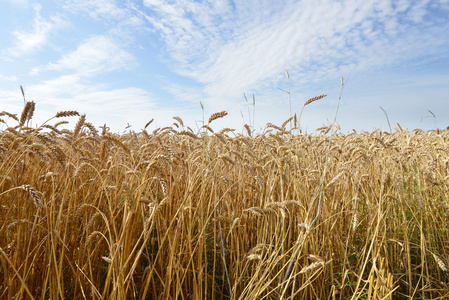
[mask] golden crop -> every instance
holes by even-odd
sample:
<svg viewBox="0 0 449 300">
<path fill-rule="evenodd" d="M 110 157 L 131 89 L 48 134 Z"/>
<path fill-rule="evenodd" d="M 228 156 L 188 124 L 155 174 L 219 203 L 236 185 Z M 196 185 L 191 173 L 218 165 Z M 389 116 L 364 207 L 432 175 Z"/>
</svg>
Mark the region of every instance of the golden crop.
<svg viewBox="0 0 449 300">
<path fill-rule="evenodd" d="M 7 112 L 1 113 L 2 123 L 17 123 L 0 131 L 0 299 L 336 299 L 411 299 L 415 297 L 442 299 L 449 297 L 448 279 L 449 245 L 448 155 L 449 131 L 411 131 L 400 128 L 393 134 L 379 131 L 343 134 L 334 126 L 321 128 L 315 135 L 303 135 L 296 127 L 286 130 L 287 123 L 297 120 L 294 116 L 279 126 L 268 123 L 263 133 L 255 134 L 247 124 L 241 134 L 228 127 L 216 133 L 209 125 L 215 119 L 226 116 L 226 112 L 214 113 L 200 132 L 193 132 L 176 116 L 174 126 L 148 131 L 113 134 L 104 127 L 100 133 L 82 115 L 73 130 L 58 129 L 64 121 L 50 125 L 52 119 L 37 128 L 25 127 L 33 115 L 34 105 L 27 104 L 20 118 Z M 77 116 L 77 111 L 58 112 L 55 119 Z"/>
</svg>

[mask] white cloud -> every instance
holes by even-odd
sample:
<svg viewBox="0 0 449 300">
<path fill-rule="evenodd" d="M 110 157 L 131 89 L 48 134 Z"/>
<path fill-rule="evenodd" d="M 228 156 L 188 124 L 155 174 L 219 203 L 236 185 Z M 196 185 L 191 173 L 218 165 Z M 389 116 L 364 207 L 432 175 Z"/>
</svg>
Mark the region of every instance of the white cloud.
<svg viewBox="0 0 449 300">
<path fill-rule="evenodd" d="M 153 95 L 143 89 L 134 87 L 116 88 L 101 84 L 94 84 L 89 82 L 78 75 L 64 75 L 53 79 L 44 81 L 39 84 L 24 86 L 27 99 L 31 99 L 37 103 L 37 111 L 33 119 L 35 124 L 40 124 L 50 117 L 55 115 L 58 111 L 75 110 L 82 114 L 87 112 L 87 119 L 97 127 L 106 123 L 112 130 L 117 131 L 124 127 L 128 123 L 132 124 L 136 130 L 143 128 L 144 124 L 154 117 L 167 119 L 171 118 L 173 112 L 159 108 L 158 107 Z M 12 113 L 20 113 L 21 105 L 23 105 L 20 101 L 20 89 L 16 91 L 0 91 L 0 105 L 6 110 Z M 11 103 L 18 103 L 12 106 Z"/>
<path fill-rule="evenodd" d="M 175 59 L 183 63 L 189 63 L 206 54 L 213 48 L 213 44 L 220 44 L 224 42 L 225 34 L 229 33 L 230 25 L 226 20 L 231 18 L 232 8 L 230 4 L 226 1 L 205 1 L 199 2 L 183 1 L 145 0 L 143 5 L 153 13 L 145 15 L 147 20 L 160 32 L 166 43 L 168 48 Z M 218 25 L 217 22 L 223 22 Z"/>
<path fill-rule="evenodd" d="M 0 79 L 7 81 L 14 82 L 18 81 L 18 77 L 13 75 L 8 76 L 6 75 L 0 74 Z"/>
<path fill-rule="evenodd" d="M 180 0 L 144 0 L 146 18 L 165 40 L 170 56 L 179 64 L 173 63 L 173 68 L 179 73 L 194 79 L 205 84 L 204 92 L 210 97 L 217 95 L 237 96 L 246 91 L 277 84 L 284 68 L 291 70 L 292 77 L 302 85 L 331 78 L 338 78 L 342 73 L 349 74 L 365 71 L 382 66 L 396 64 L 440 51 L 447 42 L 442 36 L 448 36 L 449 24 L 437 23 L 428 18 L 429 1 L 402 1 L 380 0 L 361 1 L 351 0 L 344 1 L 324 0 L 317 4 L 315 0 L 294 1 L 286 2 L 274 9 L 271 1 L 235 1 L 233 6 L 227 2 L 215 2 L 203 1 L 191 3 Z M 425 21 L 427 26 L 418 26 Z"/>
<path fill-rule="evenodd" d="M 51 33 L 56 30 L 63 27 L 67 24 L 60 16 L 56 15 L 53 16 L 48 20 L 43 19 L 40 15 L 41 6 L 37 4 L 33 6 L 36 15 L 33 21 L 33 28 L 27 31 L 21 30 L 16 30 L 12 32 L 14 39 L 13 46 L 2 52 L 3 59 L 8 59 L 8 57 L 21 57 L 35 52 L 43 48 L 47 43 Z"/>
<path fill-rule="evenodd" d="M 88 13 L 92 18 L 97 19 L 104 18 L 113 19 L 117 20 L 125 17 L 126 13 L 124 9 L 118 7 L 117 2 L 113 0 L 71 0 L 64 3 L 64 7 L 69 11 L 76 11 L 80 10 Z"/>
<path fill-rule="evenodd" d="M 13 5 L 22 6 L 26 6 L 28 4 L 28 0 L 6 0 Z"/>
<path fill-rule="evenodd" d="M 116 70 L 128 68 L 135 63 L 134 57 L 130 53 L 125 50 L 115 41 L 111 38 L 104 36 L 93 36 L 84 41 L 76 50 L 64 56 L 57 63 L 50 63 L 47 67 L 47 69 L 65 72 L 73 72 L 80 75 L 91 76 Z"/>
<path fill-rule="evenodd" d="M 76 109 L 81 112 L 86 111 L 93 114 L 108 115 L 118 115 L 137 111 L 151 109 L 154 105 L 154 101 L 150 93 L 142 89 L 130 87 L 128 88 L 114 88 L 101 84 L 93 84 L 88 82 L 78 75 L 64 75 L 53 79 L 47 80 L 40 84 L 32 85 L 27 87 L 27 97 L 35 97 L 42 104 L 52 105 L 55 109 L 60 110 Z"/>
<path fill-rule="evenodd" d="M 87 29 L 87 38 L 70 52 L 62 54 L 60 59 L 33 69 L 31 73 L 35 75 L 44 70 L 59 71 L 58 77 L 27 88 L 27 94 L 39 97 L 44 105 L 55 105 L 60 109 L 77 109 L 94 115 L 108 123 L 110 115 L 121 120 L 147 120 L 153 117 L 169 119 L 175 114 L 195 121 L 201 113 L 198 102 L 202 101 L 206 108 L 206 117 L 211 113 L 225 109 L 231 112 L 226 120 L 242 121 L 240 110 L 244 113 L 246 123 L 248 118 L 242 94 L 256 94 L 258 113 L 255 120 L 266 118 L 273 123 L 285 120 L 272 119 L 277 111 L 282 118 L 289 115 L 287 96 L 276 88 L 288 86 L 283 69 L 289 69 L 293 96 L 297 103 L 322 93 L 337 94 L 340 75 L 357 80 L 360 74 L 368 74 L 383 68 L 391 71 L 392 66 L 401 69 L 427 62 L 435 57 L 446 57 L 449 38 L 449 24 L 445 14 L 449 9 L 449 0 L 343 0 L 290 0 L 274 5 L 272 0 L 200 0 L 196 1 L 176 0 L 113 1 L 101 0 L 70 0 L 63 3 L 65 17 L 81 20 L 80 13 L 96 20 L 92 29 Z M 93 83 L 101 74 L 126 69 L 135 65 L 143 52 L 131 53 L 135 49 L 148 49 L 147 42 L 154 48 L 160 47 L 162 51 L 155 55 L 177 73 L 191 79 L 187 80 L 171 77 L 163 68 L 161 84 L 180 105 L 161 110 L 151 94 L 142 89 L 133 87 L 115 88 Z M 37 9 L 33 29 L 16 35 L 28 43 L 23 49 L 41 49 L 58 23 L 53 19 L 42 20 Z M 319 126 L 324 121 L 310 107 L 304 121 L 319 119 Z M 328 100 L 315 106 L 326 110 L 326 118 L 332 115 Z M 406 82 L 413 77 L 412 72 L 402 72 Z M 16 44 L 15 53 L 32 53 L 20 49 Z M 375 94 L 362 99 L 375 102 Z M 159 68 L 160 64 L 154 65 L 145 61 L 145 66 Z M 139 69 L 138 77 L 147 74 Z M 0 75 L 5 80 L 14 78 Z M 193 87 L 185 83 L 194 81 Z"/>
</svg>

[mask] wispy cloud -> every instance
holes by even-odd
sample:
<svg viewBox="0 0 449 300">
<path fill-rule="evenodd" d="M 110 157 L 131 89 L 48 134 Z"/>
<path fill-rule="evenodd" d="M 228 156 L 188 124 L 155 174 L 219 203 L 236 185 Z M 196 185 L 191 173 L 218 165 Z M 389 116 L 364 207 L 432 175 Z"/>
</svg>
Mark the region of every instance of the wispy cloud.
<svg viewBox="0 0 449 300">
<path fill-rule="evenodd" d="M 155 97 L 150 93 L 144 89 L 132 87 L 118 88 L 112 88 L 103 84 L 95 84 L 86 80 L 81 76 L 72 74 L 62 76 L 24 87 L 27 99 L 31 99 L 37 103 L 37 109 L 47 111 L 43 114 L 36 114 L 35 123 L 39 124 L 59 111 L 68 110 L 76 110 L 82 113 L 87 113 L 88 119 L 97 126 L 104 124 L 113 125 L 112 129 L 117 130 L 128 122 L 136 126 L 142 126 L 155 114 L 163 115 L 169 112 L 157 109 Z M 20 93 L 19 89 L 16 91 L 1 91 L 0 104 L 12 112 L 20 112 L 22 103 L 18 101 Z M 15 106 L 7 105 L 16 102 Z"/>
<path fill-rule="evenodd" d="M 111 96 L 108 91 L 109 90 L 107 86 L 100 84 L 94 84 L 77 74 L 71 74 L 69 75 L 63 75 L 52 79 L 46 80 L 39 84 L 32 85 L 26 87 L 27 94 L 31 97 L 34 96 L 38 103 L 52 105 L 56 110 L 67 109 L 75 109 L 90 111 L 93 109 L 93 113 L 96 113 L 108 111 L 108 108 L 104 105 L 111 102 L 117 97 L 112 97 L 112 99 L 108 100 L 103 95 Z M 97 94 L 97 98 L 91 96 Z"/>
<path fill-rule="evenodd" d="M 63 56 L 58 62 L 49 64 L 46 68 L 50 70 L 53 70 L 73 73 L 86 76 L 91 76 L 120 69 L 124 69 L 128 68 L 135 63 L 134 57 L 127 51 L 121 47 L 118 43 L 111 38 L 104 36 L 93 36 L 84 41 L 76 50 Z"/>
<path fill-rule="evenodd" d="M 102 75 L 113 72 L 126 71 L 138 65 L 136 59 L 129 49 L 129 40 L 133 38 L 131 30 L 141 26 L 141 19 L 130 15 L 128 8 L 121 8 L 111 1 L 97 0 L 99 1 L 74 1 L 66 2 L 65 6 L 66 12 L 65 17 L 70 19 L 68 15 L 81 11 L 87 12 L 89 17 L 108 22 L 107 30 L 96 34 L 89 32 L 89 35 L 70 51 L 62 52 L 60 57 L 44 65 L 31 69 L 30 75 L 39 75 L 40 79 L 37 83 L 24 86 L 27 98 L 36 101 L 38 110 L 44 107 L 48 114 L 43 114 L 44 118 L 49 116 L 49 112 L 55 113 L 60 110 L 77 110 L 81 113 L 88 112 L 88 118 L 98 125 L 103 123 L 114 124 L 114 130 L 124 123 L 131 122 L 137 125 L 148 121 L 148 111 L 155 111 L 155 97 L 144 89 L 132 86 L 114 87 L 107 83 L 98 83 L 97 79 Z M 37 16 L 36 24 L 44 23 L 48 26 L 38 32 L 42 32 L 41 37 L 47 41 L 49 33 L 52 29 L 40 16 L 39 11 L 40 7 L 36 7 Z M 2 97 L 1 102 L 6 103 L 15 103 L 12 97 Z M 159 110 L 160 115 L 164 115 L 163 110 Z M 38 123 L 44 120 L 34 120 Z M 4 75 L 1 79 L 8 79 Z M 19 102 L 17 108 L 21 107 Z"/>
<path fill-rule="evenodd" d="M 180 62 L 185 63 L 190 63 L 195 61 L 200 57 L 204 57 L 205 54 L 210 55 L 209 51 L 215 48 L 214 44 L 219 45 L 225 42 L 225 35 L 229 35 L 231 28 L 229 21 L 232 17 L 232 5 L 227 1 L 175 1 L 153 0 L 145 0 L 144 5 L 152 13 L 144 14 L 146 18 L 154 28 L 160 32 L 169 50 L 174 58 Z"/>
<path fill-rule="evenodd" d="M 60 109 L 79 109 L 110 123 L 115 120 L 147 120 L 157 114 L 157 118 L 170 121 L 173 114 L 195 120 L 202 114 L 198 101 L 203 103 L 208 114 L 225 109 L 231 111 L 227 119 L 254 120 L 245 106 L 243 92 L 250 96 L 255 92 L 258 112 L 256 119 L 263 123 L 280 121 L 273 118 L 288 116 L 288 96 L 276 87 L 286 88 L 287 82 L 283 69 L 289 69 L 293 98 L 299 102 L 322 93 L 338 94 L 340 76 L 360 79 L 362 74 L 393 74 L 392 70 L 398 70 L 407 78 L 401 78 L 405 83 L 416 82 L 413 72 L 407 72 L 438 58 L 448 57 L 449 37 L 449 0 L 285 0 L 274 6 L 272 0 L 200 0 L 196 1 L 174 0 L 110 0 L 70 0 L 59 2 L 58 13 L 49 18 L 41 17 L 40 5 L 35 6 L 35 16 L 32 27 L 10 31 L 15 40 L 11 47 L 0 53 L 0 58 L 15 58 L 31 54 L 49 44 L 58 45 L 59 39 L 52 40 L 52 33 L 65 24 L 64 20 L 70 20 L 69 31 L 75 33 L 69 42 L 77 45 L 64 44 L 54 56 L 32 61 L 29 67 L 34 82 L 27 85 L 27 98 L 43 99 L 37 103 Z M 316 104 L 322 111 L 313 112 L 311 106 L 303 120 L 320 124 L 333 113 L 327 100 Z M 160 95 L 162 102 L 155 101 L 156 96 L 146 91 L 147 74 Z M 21 80 L 19 73 L 4 71 L 0 77 L 2 81 Z M 375 100 L 380 93 L 363 98 L 374 109 L 383 104 Z M 407 89 L 407 84 L 401 85 L 395 81 L 396 86 L 390 89 L 391 100 L 402 93 L 394 88 Z M 100 75 L 106 75 L 123 86 L 118 87 L 106 83 Z M 42 16 L 50 15 L 50 6 L 43 6 Z M 359 112 L 370 106 L 358 102 Z M 417 92 L 410 92 L 405 97 L 413 96 L 418 100 Z M 373 83 L 365 81 L 364 90 Z M 357 113 L 362 120 L 367 114 Z M 384 86 L 389 80 L 382 77 Z M 83 28 L 87 23 L 93 28 Z M 445 84 L 440 79 L 440 88 Z"/>
<path fill-rule="evenodd" d="M 6 1 L 13 5 L 20 6 L 24 7 L 24 6 L 28 5 L 28 0 L 8 0 Z"/>
<path fill-rule="evenodd" d="M 18 81 L 18 77 L 13 75 L 7 76 L 9 75 L 6 75 L 0 74 L 0 79 L 3 80 L 7 81 L 14 82 Z"/>
<path fill-rule="evenodd" d="M 225 1 L 215 2 L 203 1 L 191 3 L 179 0 L 145 0 L 144 4 L 146 8 L 146 18 L 164 39 L 167 47 L 172 58 L 179 63 L 179 67 L 173 67 L 180 73 L 205 84 L 205 92 L 209 95 L 220 95 L 239 94 L 243 91 L 276 84 L 281 78 L 283 68 L 292 69 L 291 75 L 302 84 L 330 78 L 338 78 L 342 73 L 352 74 L 387 65 L 396 65 L 409 60 L 441 51 L 447 44 L 448 37 L 449 23 L 429 18 L 430 1 L 346 1 L 324 0 L 319 3 L 311 0 L 286 2 L 276 10 L 270 9 L 270 1 L 235 1 L 233 5 Z M 438 3 L 432 2 L 433 10 L 447 5 L 446 0 Z M 422 22 L 427 23 L 424 28 Z"/>
<path fill-rule="evenodd" d="M 13 45 L 9 48 L 3 51 L 1 55 L 4 60 L 20 57 L 34 53 L 43 48 L 47 43 L 51 33 L 63 27 L 67 24 L 59 15 L 55 15 L 46 20 L 40 16 L 41 5 L 35 3 L 34 8 L 36 16 L 34 18 L 31 30 L 16 30 L 12 32 L 13 38 Z"/>
<path fill-rule="evenodd" d="M 93 18 L 97 19 L 104 18 L 115 20 L 123 18 L 127 15 L 125 10 L 121 8 L 117 5 L 117 1 L 111 0 L 68 0 L 70 1 L 65 1 L 64 6 L 65 9 L 74 12 L 79 11 L 83 11 L 89 14 Z"/>
</svg>

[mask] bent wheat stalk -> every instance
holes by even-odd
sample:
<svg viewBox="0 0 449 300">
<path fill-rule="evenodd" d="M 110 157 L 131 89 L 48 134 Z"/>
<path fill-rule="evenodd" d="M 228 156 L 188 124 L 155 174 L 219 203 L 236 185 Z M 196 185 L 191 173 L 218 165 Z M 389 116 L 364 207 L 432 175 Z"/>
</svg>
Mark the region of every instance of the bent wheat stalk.
<svg viewBox="0 0 449 300">
<path fill-rule="evenodd" d="M 313 220 L 309 226 L 310 230 L 305 231 L 307 236 L 313 228 L 313 226 L 317 219 L 320 213 L 322 197 L 323 197 L 324 186 L 325 180 L 325 176 L 327 172 L 329 159 L 330 148 L 333 134 L 332 134 L 329 139 L 328 147 L 326 157 L 326 161 L 321 183 L 321 188 L 320 195 L 318 203 L 317 212 Z M 281 286 L 281 300 L 289 284 L 288 283 L 290 280 L 290 274 L 293 265 L 299 252 L 299 250 L 306 239 L 307 238 L 303 238 L 301 242 L 297 246 L 292 257 L 288 268 Z M 333 122 L 335 125 L 342 94 L 345 84 L 342 77 L 342 79 L 341 89 Z M 324 94 L 319 96 L 312 98 L 306 101 L 303 108 L 307 105 L 311 103 L 320 99 L 324 98 L 328 94 Z M 302 113 L 302 109 L 301 111 L 300 118 Z M 310 207 L 313 208 L 313 205 Z"/>
<path fill-rule="evenodd" d="M 298 127 L 299 129 L 301 117 L 304 109 L 305 107 L 306 106 L 325 97 L 327 96 L 327 94 L 323 94 L 309 99 L 305 102 L 301 110 L 298 120 Z"/>
</svg>

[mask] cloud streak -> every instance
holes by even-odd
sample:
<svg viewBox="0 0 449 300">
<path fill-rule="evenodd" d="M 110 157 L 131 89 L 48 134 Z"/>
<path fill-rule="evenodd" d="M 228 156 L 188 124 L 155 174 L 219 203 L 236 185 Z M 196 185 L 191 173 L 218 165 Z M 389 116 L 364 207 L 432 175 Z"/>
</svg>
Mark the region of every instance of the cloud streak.
<svg viewBox="0 0 449 300">
<path fill-rule="evenodd" d="M 441 20 L 431 20 L 428 15 L 429 9 L 440 9 L 447 6 L 447 2 L 432 3 L 432 8 L 429 1 L 404 1 L 374 0 L 361 2 L 353 0 L 343 1 L 328 0 L 314 1 L 310 0 L 298 1 L 288 1 L 276 10 L 268 9 L 271 1 L 235 1 L 234 7 L 224 1 L 219 3 L 203 1 L 192 4 L 179 0 L 148 0 L 143 3 L 152 16 L 147 18 L 154 28 L 159 31 L 164 40 L 172 58 L 181 64 L 176 71 L 205 84 L 205 93 L 209 95 L 228 95 L 230 90 L 239 93 L 245 90 L 258 88 L 264 85 L 276 85 L 284 68 L 292 69 L 291 75 L 304 84 L 320 80 L 338 77 L 343 73 L 350 74 L 366 71 L 380 66 L 393 65 L 425 55 L 436 53 L 447 45 L 447 39 L 442 39 L 441 35 L 448 37 L 449 25 Z M 427 27 L 422 27 L 424 21 Z"/>
<path fill-rule="evenodd" d="M 52 70 L 66 72 L 68 71 L 77 74 L 89 77 L 92 76 L 121 69 L 126 69 L 135 63 L 134 57 L 128 52 L 121 47 L 112 39 L 105 36 L 93 36 L 84 41 L 76 50 L 63 56 L 57 63 L 50 63 L 47 67 L 48 70 Z"/>
<path fill-rule="evenodd" d="M 229 21 L 232 17 L 232 7 L 228 1 L 219 0 L 217 1 L 176 1 L 154 0 L 144 0 L 145 9 L 141 11 L 147 20 L 161 35 L 166 44 L 167 48 L 175 60 L 182 63 L 189 63 L 197 61 L 199 57 L 206 55 L 210 55 L 210 50 L 214 50 L 214 44 L 217 45 L 224 43 L 226 36 L 230 34 L 231 27 Z"/>
<path fill-rule="evenodd" d="M 97 126 L 104 124 L 113 124 L 112 129 L 117 130 L 128 122 L 132 122 L 136 126 L 143 126 L 150 117 L 150 113 L 157 113 L 160 115 L 168 114 L 164 110 L 159 109 L 155 106 L 156 101 L 153 95 L 144 89 L 134 87 L 116 88 L 112 88 L 103 84 L 94 84 L 85 80 L 81 76 L 72 74 L 43 81 L 42 83 L 31 85 L 25 87 L 25 92 L 27 99 L 33 99 L 37 104 L 37 108 L 40 114 L 35 114 L 34 121 L 38 125 L 59 111 L 70 110 L 76 110 L 82 113 L 88 113 L 88 118 Z M 19 112 L 22 108 L 23 103 L 17 100 L 20 92 L 0 91 L 2 95 L 0 103 L 6 109 L 11 112 Z M 41 113 L 44 108 L 46 113 Z M 126 105 L 123 103 L 126 99 Z"/>
<path fill-rule="evenodd" d="M 16 30 L 12 32 L 13 38 L 13 46 L 3 51 L 2 55 L 4 60 L 9 60 L 12 58 L 16 58 L 32 54 L 42 49 L 47 43 L 52 32 L 62 28 L 67 24 L 59 15 L 54 15 L 47 20 L 41 17 L 40 12 L 41 6 L 37 4 L 34 7 L 36 16 L 35 16 L 31 30 Z"/>
<path fill-rule="evenodd" d="M 81 11 L 88 13 L 91 18 L 97 19 L 106 18 L 109 20 L 113 20 L 122 19 L 126 17 L 126 11 L 117 5 L 117 1 L 111 0 L 68 0 L 70 1 L 65 1 L 64 6 L 65 9 L 72 12 Z"/>
</svg>

